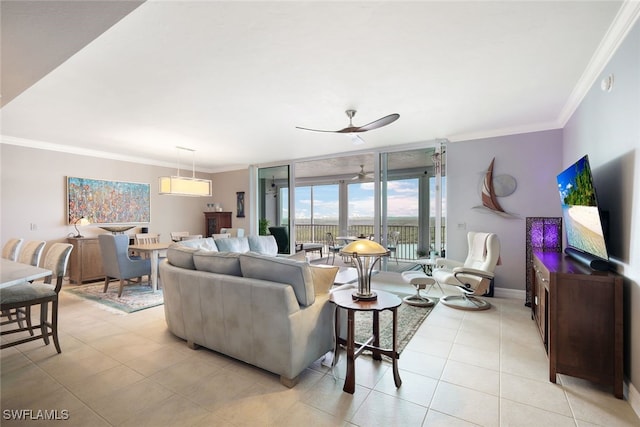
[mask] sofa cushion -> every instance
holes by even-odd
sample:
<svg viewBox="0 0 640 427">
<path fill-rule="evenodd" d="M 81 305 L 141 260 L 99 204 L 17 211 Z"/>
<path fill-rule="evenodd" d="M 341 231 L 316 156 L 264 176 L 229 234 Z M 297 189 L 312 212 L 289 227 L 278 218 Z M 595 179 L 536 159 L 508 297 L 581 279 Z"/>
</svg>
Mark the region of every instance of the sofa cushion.
<svg viewBox="0 0 640 427">
<path fill-rule="evenodd" d="M 192 270 L 196 270 L 193 258 L 193 254 L 200 249 L 193 247 L 188 247 L 179 243 L 172 243 L 167 250 L 167 256 L 168 262 L 174 266 Z"/>
<path fill-rule="evenodd" d="M 234 238 L 229 238 L 215 239 L 215 243 L 217 247 L 220 252 L 228 252 L 245 253 L 250 251 L 248 240 L 246 237 L 236 237 Z"/>
<path fill-rule="evenodd" d="M 248 240 L 250 251 L 267 255 L 276 256 L 278 253 L 278 247 L 274 236 L 270 235 L 252 235 L 248 236 Z"/>
<path fill-rule="evenodd" d="M 315 300 L 315 295 L 312 276 L 309 264 L 305 262 L 284 258 L 261 255 L 253 253 L 240 254 L 240 264 L 243 277 L 258 279 L 292 285 L 293 289 L 299 304 L 303 306 L 310 306 Z"/>
<path fill-rule="evenodd" d="M 236 276 L 242 276 L 239 258 L 240 253 L 228 252 L 219 252 L 200 250 L 193 254 L 194 265 L 197 270 Z"/>
<path fill-rule="evenodd" d="M 315 295 L 319 295 L 328 294 L 330 290 L 334 284 L 335 278 L 340 268 L 336 266 L 314 265 L 310 265 L 313 280 Z"/>
</svg>

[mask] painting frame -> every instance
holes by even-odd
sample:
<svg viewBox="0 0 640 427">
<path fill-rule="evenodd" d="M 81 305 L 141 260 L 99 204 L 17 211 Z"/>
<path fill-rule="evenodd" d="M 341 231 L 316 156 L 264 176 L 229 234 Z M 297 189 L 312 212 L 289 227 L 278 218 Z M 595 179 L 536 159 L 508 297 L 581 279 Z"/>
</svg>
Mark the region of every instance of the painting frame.
<svg viewBox="0 0 640 427">
<path fill-rule="evenodd" d="M 237 213 L 236 217 L 240 218 L 244 218 L 245 216 L 245 202 L 244 197 L 245 193 L 243 190 L 242 192 L 238 192 L 236 193 L 237 197 Z"/>
<path fill-rule="evenodd" d="M 124 181 L 117 181 L 66 176 L 66 207 L 68 224 L 73 224 L 82 217 L 87 218 L 91 224 L 144 224 L 150 222 L 150 184 Z"/>
</svg>

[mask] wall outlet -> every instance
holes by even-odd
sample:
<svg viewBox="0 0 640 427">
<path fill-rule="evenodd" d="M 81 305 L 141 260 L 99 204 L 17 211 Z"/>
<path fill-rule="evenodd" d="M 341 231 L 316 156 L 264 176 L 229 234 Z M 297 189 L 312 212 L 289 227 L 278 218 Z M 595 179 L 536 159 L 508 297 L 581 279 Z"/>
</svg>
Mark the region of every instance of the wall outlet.
<svg viewBox="0 0 640 427">
<path fill-rule="evenodd" d="M 37 224 L 33 223 L 30 223 L 30 230 L 33 231 L 37 231 L 38 227 L 37 228 Z"/>
<path fill-rule="evenodd" d="M 457 226 L 458 229 L 461 230 L 465 230 L 466 228 L 466 223 L 458 223 Z"/>
</svg>

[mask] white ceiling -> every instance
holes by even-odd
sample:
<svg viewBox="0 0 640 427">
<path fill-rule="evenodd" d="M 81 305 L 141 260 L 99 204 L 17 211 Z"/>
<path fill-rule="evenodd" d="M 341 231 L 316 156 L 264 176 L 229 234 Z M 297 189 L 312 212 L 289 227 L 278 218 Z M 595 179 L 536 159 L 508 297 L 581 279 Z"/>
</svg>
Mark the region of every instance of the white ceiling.
<svg viewBox="0 0 640 427">
<path fill-rule="evenodd" d="M 562 127 L 637 15 L 637 2 L 603 1 L 456 1 L 308 2 L 166 1 L 126 2 L 80 1 L 15 2 L 2 0 L 2 142 L 42 147 L 155 164 L 175 166 L 178 145 L 196 150 L 196 168 L 207 171 L 231 170 L 257 164 L 446 138 L 452 141 Z M 354 124 L 361 125 L 395 112 L 401 119 L 386 127 L 361 134 L 367 145 L 353 146 L 347 135 L 301 131 L 295 126 L 338 130 L 348 125 L 345 109 L 358 109 Z M 7 61 L 8 52 L 13 52 L 14 60 Z"/>
</svg>

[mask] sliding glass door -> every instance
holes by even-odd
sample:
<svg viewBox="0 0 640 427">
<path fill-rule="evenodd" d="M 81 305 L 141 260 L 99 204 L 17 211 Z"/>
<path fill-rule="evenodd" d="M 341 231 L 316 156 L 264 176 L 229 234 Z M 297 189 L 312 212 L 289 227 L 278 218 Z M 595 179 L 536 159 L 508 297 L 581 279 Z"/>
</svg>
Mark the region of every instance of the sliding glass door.
<svg viewBox="0 0 640 427">
<path fill-rule="evenodd" d="M 391 259 L 384 262 L 392 270 L 401 270 L 400 262 L 408 264 L 431 251 L 441 254 L 446 246 L 446 202 L 445 145 L 435 144 L 426 147 L 384 152 L 366 152 L 340 157 L 325 158 L 296 162 L 289 165 L 262 167 L 257 168 L 258 215 L 259 232 L 269 234 L 268 226 L 286 228 L 291 252 L 295 243 L 325 243 L 327 233 L 337 236 L 372 238 L 387 247 L 394 246 Z"/>
<path fill-rule="evenodd" d="M 260 168 L 258 168 L 257 177 L 258 234 L 272 234 L 269 229 L 271 227 L 279 227 L 283 228 L 289 241 L 291 240 L 289 207 L 290 203 L 289 185 L 290 169 L 288 165 Z M 282 242 L 279 241 L 279 249 L 286 249 Z"/>
</svg>

